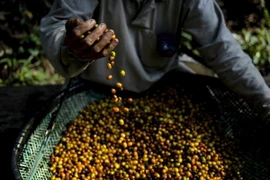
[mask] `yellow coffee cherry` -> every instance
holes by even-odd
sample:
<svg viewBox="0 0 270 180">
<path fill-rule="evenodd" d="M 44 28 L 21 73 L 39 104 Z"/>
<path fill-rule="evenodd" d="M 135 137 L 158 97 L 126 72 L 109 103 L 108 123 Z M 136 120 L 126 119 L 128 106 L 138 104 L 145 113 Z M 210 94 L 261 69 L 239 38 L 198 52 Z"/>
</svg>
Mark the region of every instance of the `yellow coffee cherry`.
<svg viewBox="0 0 270 180">
<path fill-rule="evenodd" d="M 116 39 L 116 35 L 114 34 L 111 39 Z"/>
<path fill-rule="evenodd" d="M 124 120 L 122 119 L 120 119 L 119 122 L 120 125 L 124 125 Z"/>
<path fill-rule="evenodd" d="M 117 82 L 116 85 L 116 87 L 121 88 L 122 88 L 122 84 L 119 82 Z"/>
<path fill-rule="evenodd" d="M 124 70 L 121 70 L 120 73 L 121 76 L 125 76 L 125 74 L 126 74 Z"/>
<path fill-rule="evenodd" d="M 111 63 L 107 63 L 107 67 L 108 69 L 112 69 L 112 64 Z"/>
<path fill-rule="evenodd" d="M 111 54 L 111 56 L 115 57 L 116 56 L 116 52 L 114 51 L 112 51 Z"/>
</svg>

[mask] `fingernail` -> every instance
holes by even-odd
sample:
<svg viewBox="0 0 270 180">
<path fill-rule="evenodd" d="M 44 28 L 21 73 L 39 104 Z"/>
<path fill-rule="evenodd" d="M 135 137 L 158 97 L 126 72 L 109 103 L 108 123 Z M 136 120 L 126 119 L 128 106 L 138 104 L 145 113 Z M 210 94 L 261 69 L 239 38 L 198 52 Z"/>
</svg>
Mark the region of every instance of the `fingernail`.
<svg viewBox="0 0 270 180">
<path fill-rule="evenodd" d="M 97 22 L 93 19 L 89 20 L 89 21 L 91 24 Z"/>
<path fill-rule="evenodd" d="M 104 23 L 101 23 L 99 26 L 103 28 L 105 25 Z"/>
</svg>

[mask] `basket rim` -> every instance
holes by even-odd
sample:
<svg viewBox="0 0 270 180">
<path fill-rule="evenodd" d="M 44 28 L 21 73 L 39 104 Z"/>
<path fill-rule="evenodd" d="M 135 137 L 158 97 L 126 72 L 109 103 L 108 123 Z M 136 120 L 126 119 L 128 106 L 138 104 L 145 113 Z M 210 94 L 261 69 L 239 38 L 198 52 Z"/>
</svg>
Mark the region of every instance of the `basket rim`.
<svg viewBox="0 0 270 180">
<path fill-rule="evenodd" d="M 33 113 L 31 117 L 29 119 L 24 125 L 18 135 L 15 141 L 12 149 L 11 162 L 11 166 L 12 170 L 15 180 L 22 180 L 18 165 L 17 164 L 19 160 L 19 155 L 25 142 L 27 142 L 28 139 L 35 128 L 42 120 L 52 109 L 58 105 L 62 97 L 64 96 L 65 90 L 61 90 L 50 97 L 45 103 L 37 112 Z M 74 95 L 74 91 L 78 90 L 77 94 L 78 93 L 84 89 L 82 88 L 86 88 L 84 83 L 79 83 L 74 85 L 73 85 L 68 92 L 68 97 Z"/>
</svg>

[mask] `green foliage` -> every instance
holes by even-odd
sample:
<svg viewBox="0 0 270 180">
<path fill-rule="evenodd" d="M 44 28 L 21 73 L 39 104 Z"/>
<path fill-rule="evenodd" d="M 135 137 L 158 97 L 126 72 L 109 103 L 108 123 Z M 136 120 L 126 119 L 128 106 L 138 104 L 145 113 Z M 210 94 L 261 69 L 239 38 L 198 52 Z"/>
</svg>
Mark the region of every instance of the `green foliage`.
<svg viewBox="0 0 270 180">
<path fill-rule="evenodd" d="M 251 56 L 256 67 L 260 69 L 269 69 L 270 67 L 270 15 L 268 10 L 265 6 L 265 4 L 264 0 L 261 0 L 261 5 L 264 16 L 264 18 L 261 23 L 261 26 L 256 28 L 248 29 L 247 28 L 243 29 L 242 29 L 241 33 L 235 33 L 233 34 L 235 38 L 240 44 L 242 48 L 247 54 Z"/>
<path fill-rule="evenodd" d="M 269 27 L 270 27 L 270 15 L 268 10 L 265 4 L 265 0 L 260 0 L 261 5 L 264 17 L 265 24 L 264 22 L 264 24 Z"/>
<path fill-rule="evenodd" d="M 270 29 L 269 29 L 265 27 L 260 27 L 262 28 L 258 28 L 250 30 L 244 29 L 242 30 L 241 34 L 233 34 L 235 38 L 240 44 L 241 45 L 243 50 L 249 55 L 250 55 L 253 60 L 253 62 L 258 68 L 262 68 L 270 65 Z"/>
<path fill-rule="evenodd" d="M 194 54 L 194 56 L 200 56 L 199 52 L 197 51 L 195 47 L 196 47 L 196 46 L 193 40 L 193 37 L 189 34 L 183 31 L 181 35 L 182 40 L 181 44 L 182 42 L 182 46 L 184 46 Z"/>
<path fill-rule="evenodd" d="M 43 66 L 45 59 L 44 53 L 42 50 L 39 38 L 39 26 L 37 25 L 33 27 L 31 34 L 25 34 L 20 37 L 20 46 L 18 46 L 17 52 L 12 51 L 12 49 L 7 47 L 4 50 L 5 57 L 1 59 L 0 64 L 1 69 L 0 86 L 14 86 L 35 85 L 56 84 L 63 83 L 63 78 L 58 75 L 54 73 L 49 73 Z"/>
<path fill-rule="evenodd" d="M 34 63 L 32 63 L 31 58 L 27 59 L 26 59 L 5 58 L 1 60 L 1 64 L 6 64 L 4 65 L 4 69 L 7 73 L 9 71 L 7 78 L 1 78 L 0 81 L 0 86 L 16 86 L 33 85 L 37 85 L 56 84 L 62 84 L 64 79 L 60 77 L 55 74 L 48 74 L 44 69 L 41 64 L 41 60 Z"/>
<path fill-rule="evenodd" d="M 14 1 L 4 1 L 4 7 L 2 11 L 0 8 L 0 23 L 4 23 L 7 28 L 0 26 L 0 40 L 0 86 L 14 86 L 35 85 L 56 84 L 63 83 L 64 79 L 52 71 L 48 64 L 41 46 L 39 34 L 39 20 L 45 13 L 39 13 L 47 7 L 47 12 L 49 9 L 49 1 L 41 1 L 40 10 L 32 10 L 27 5 L 22 2 L 18 3 Z M 9 12 L 3 11 L 7 9 L 11 10 Z"/>
</svg>

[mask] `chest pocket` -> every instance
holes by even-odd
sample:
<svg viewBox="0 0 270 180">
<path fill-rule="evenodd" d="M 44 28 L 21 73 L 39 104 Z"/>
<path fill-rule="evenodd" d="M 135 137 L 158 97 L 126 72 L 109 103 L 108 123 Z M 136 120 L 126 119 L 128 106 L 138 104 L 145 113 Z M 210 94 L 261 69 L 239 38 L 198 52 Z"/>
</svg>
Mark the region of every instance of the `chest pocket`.
<svg viewBox="0 0 270 180">
<path fill-rule="evenodd" d="M 146 68 L 149 69 L 155 69 L 163 67 L 167 62 L 162 57 L 161 58 L 157 52 L 157 39 L 155 30 L 156 26 L 156 4 L 155 0 L 147 0 L 143 5 L 140 11 L 134 20 L 133 20 L 131 24 L 134 31 L 134 36 L 135 34 L 134 40 L 138 55 L 142 65 Z"/>
<path fill-rule="evenodd" d="M 135 40 L 137 43 L 136 45 L 139 51 L 137 52 L 140 56 L 141 62 L 146 68 L 162 68 L 174 58 L 172 57 L 178 55 L 176 51 L 178 52 L 180 47 L 181 41 L 181 34 L 186 15 L 183 14 L 184 0 L 180 2 L 176 2 L 168 1 L 157 2 L 154 0 L 148 0 L 143 6 L 140 12 L 137 16 L 132 23 L 132 25 L 138 28 L 135 34 L 137 39 Z M 169 34 L 174 37 L 171 39 L 167 39 L 170 45 L 167 52 L 171 53 L 170 55 L 165 53 L 162 54 L 160 49 L 157 48 L 157 34 Z M 170 14 L 163 14 L 165 11 L 166 13 L 169 8 L 170 10 Z M 167 38 L 172 38 L 168 36 Z"/>
<path fill-rule="evenodd" d="M 144 67 L 149 69 L 153 68 L 154 69 L 158 69 L 163 68 L 167 63 L 168 65 L 168 61 L 171 61 L 172 58 L 163 57 L 158 53 L 157 46 L 157 38 L 156 33 L 152 30 L 146 29 L 142 29 L 138 34 L 137 39 L 138 37 L 138 46 L 137 44 L 138 51 L 137 53 L 140 57 L 141 62 Z"/>
</svg>

